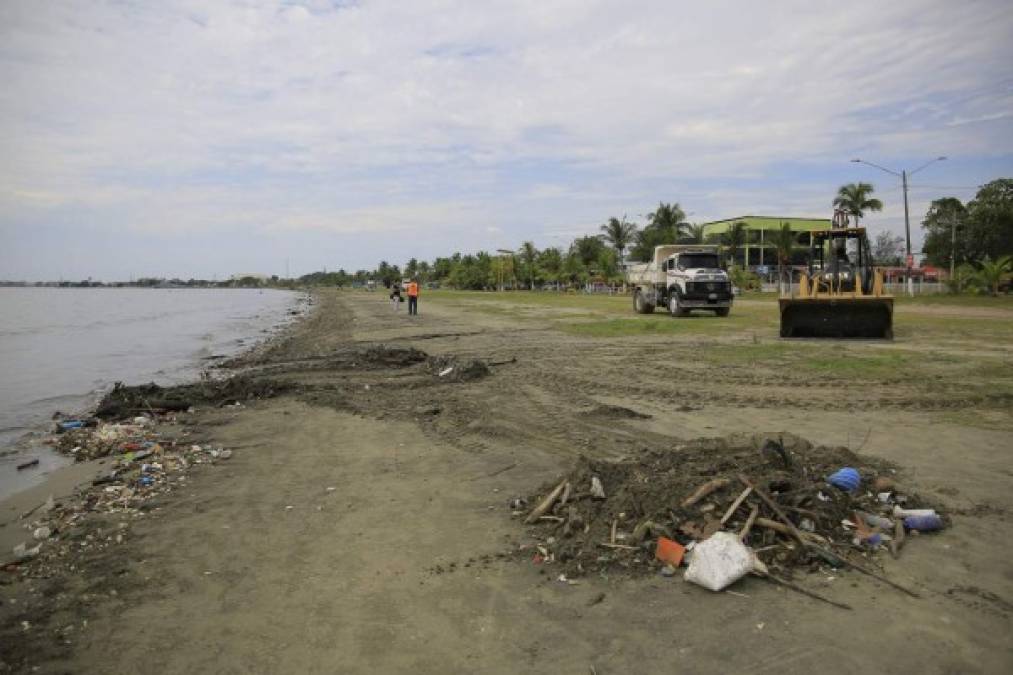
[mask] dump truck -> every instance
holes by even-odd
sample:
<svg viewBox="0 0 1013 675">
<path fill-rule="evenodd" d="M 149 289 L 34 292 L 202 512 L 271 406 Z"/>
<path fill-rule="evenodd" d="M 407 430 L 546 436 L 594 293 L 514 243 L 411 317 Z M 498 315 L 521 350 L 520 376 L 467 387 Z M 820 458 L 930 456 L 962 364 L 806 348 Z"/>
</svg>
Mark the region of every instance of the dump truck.
<svg viewBox="0 0 1013 675">
<path fill-rule="evenodd" d="M 811 232 L 811 246 L 807 270 L 801 274 L 797 292 L 783 294 L 779 300 L 781 337 L 850 338 L 871 338 L 892 339 L 894 297 L 884 292 L 882 272 L 874 267 L 867 233 L 863 227 L 849 227 L 848 216 L 839 210 L 834 216 L 832 229 Z"/>
<path fill-rule="evenodd" d="M 655 248 L 653 261 L 629 266 L 627 273 L 627 280 L 633 291 L 634 308 L 637 313 L 650 314 L 659 306 L 666 308 L 673 317 L 685 316 L 694 309 L 712 311 L 719 317 L 728 316 L 733 302 L 732 286 L 727 273 L 721 266 L 718 246 L 710 245 L 662 245 Z"/>
</svg>

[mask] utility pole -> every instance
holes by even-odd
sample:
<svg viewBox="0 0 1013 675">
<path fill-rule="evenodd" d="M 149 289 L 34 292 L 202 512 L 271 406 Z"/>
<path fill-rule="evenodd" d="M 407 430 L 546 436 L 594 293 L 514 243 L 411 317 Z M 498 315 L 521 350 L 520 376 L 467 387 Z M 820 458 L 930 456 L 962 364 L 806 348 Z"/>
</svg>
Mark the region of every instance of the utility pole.
<svg viewBox="0 0 1013 675">
<path fill-rule="evenodd" d="M 953 282 L 955 271 L 955 256 L 956 234 L 956 218 L 955 214 L 951 214 L 951 251 L 950 274 L 950 281 Z"/>
<path fill-rule="evenodd" d="M 905 170 L 898 172 L 858 158 L 850 160 L 851 162 L 865 164 L 902 178 L 904 206 L 906 250 L 906 274 L 908 295 L 914 297 L 914 288 L 912 275 L 913 261 L 909 216 L 908 189 L 908 177 L 913 175 L 937 161 L 942 161 L 948 159 L 944 156 L 940 156 L 927 162 L 909 173 Z"/>
</svg>

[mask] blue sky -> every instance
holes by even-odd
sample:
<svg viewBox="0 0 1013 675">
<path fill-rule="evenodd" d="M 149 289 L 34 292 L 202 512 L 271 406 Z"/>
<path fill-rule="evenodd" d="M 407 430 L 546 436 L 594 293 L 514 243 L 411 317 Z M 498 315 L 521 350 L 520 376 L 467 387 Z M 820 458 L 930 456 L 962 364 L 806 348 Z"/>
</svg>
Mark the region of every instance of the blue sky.
<svg viewBox="0 0 1013 675">
<path fill-rule="evenodd" d="M 931 200 L 943 196 L 972 197 L 978 185 L 1013 173 L 1013 15 L 1009 2 L 650 2 L 284 1 L 38 2 L 7 0 L 0 4 L 0 245 L 0 279 L 98 278 L 109 280 L 149 275 L 211 278 L 249 272 L 301 274 L 318 269 L 353 269 L 465 251 L 514 247 L 529 239 L 540 247 L 563 244 L 616 215 L 637 221 L 660 201 L 678 201 L 694 223 L 746 214 L 829 217 L 833 194 L 845 182 L 872 181 L 886 208 L 864 221 L 873 230 L 903 231 L 903 202 L 896 178 L 847 160 L 857 156 L 891 168 L 915 168 L 934 156 L 948 156 L 911 179 L 913 237 L 920 244 L 919 222 Z"/>
</svg>

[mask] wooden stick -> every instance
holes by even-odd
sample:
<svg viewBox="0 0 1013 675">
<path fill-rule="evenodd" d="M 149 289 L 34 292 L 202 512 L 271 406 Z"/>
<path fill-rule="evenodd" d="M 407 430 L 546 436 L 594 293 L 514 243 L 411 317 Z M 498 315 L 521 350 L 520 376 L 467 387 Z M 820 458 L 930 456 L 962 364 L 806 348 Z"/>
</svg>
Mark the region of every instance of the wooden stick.
<svg viewBox="0 0 1013 675">
<path fill-rule="evenodd" d="M 835 601 L 803 588 L 793 583 L 770 574 L 765 574 L 754 572 L 754 574 L 771 582 L 802 594 L 817 600 L 842 609 L 851 610 L 854 609 L 849 605 Z"/>
<path fill-rule="evenodd" d="M 736 499 L 731 505 L 721 519 L 721 524 L 724 525 L 748 496 L 752 491 L 752 487 L 747 487 Z"/>
<path fill-rule="evenodd" d="M 617 520 L 613 519 L 611 527 L 610 543 L 615 545 L 617 525 Z"/>
<path fill-rule="evenodd" d="M 638 547 L 619 544 L 602 542 L 598 545 L 600 546 L 610 548 L 626 550 L 639 550 Z"/>
<path fill-rule="evenodd" d="M 525 524 L 530 524 L 546 513 L 563 491 L 568 481 L 564 479 L 559 485 L 550 492 L 535 508 L 524 521 Z"/>
<path fill-rule="evenodd" d="M 859 572 L 871 577 L 893 587 L 902 592 L 916 598 L 921 598 L 919 594 L 895 582 L 894 582 L 879 574 L 838 556 L 847 566 L 852 568 Z M 811 544 L 810 547 L 816 549 L 821 548 Z"/>
<path fill-rule="evenodd" d="M 770 529 L 785 535 L 791 536 L 790 530 L 784 525 L 778 522 L 762 517 L 757 517 L 755 520 L 755 525 L 769 529 Z"/>
<path fill-rule="evenodd" d="M 502 468 L 496 470 L 490 473 L 486 474 L 486 477 L 493 477 L 503 473 L 512 469 L 516 467 L 517 463 L 516 462 Z"/>
<path fill-rule="evenodd" d="M 713 492 L 728 485 L 730 481 L 728 479 L 720 478 L 709 481 L 701 486 L 690 496 L 685 499 L 680 505 L 684 508 L 689 507 Z"/>
<path fill-rule="evenodd" d="M 571 494 L 571 485 L 569 481 L 567 481 L 564 488 L 562 495 L 560 499 L 560 504 L 565 505 L 569 499 Z"/>
<path fill-rule="evenodd" d="M 900 552 L 905 542 L 906 536 L 902 518 L 897 518 L 894 527 L 894 538 L 889 544 L 889 549 L 892 555 L 895 559 L 899 558 Z"/>
<path fill-rule="evenodd" d="M 758 506 L 753 506 L 750 514 L 746 522 L 739 535 L 740 540 L 745 540 L 754 524 L 758 516 L 759 510 Z"/>
<path fill-rule="evenodd" d="M 740 474 L 739 478 L 742 483 L 749 487 L 753 487 L 755 492 L 767 506 L 771 508 L 782 522 L 788 527 L 790 535 L 796 539 L 803 547 L 807 545 L 800 532 L 780 508 L 777 503 L 762 490 L 754 486 L 752 482 L 745 476 Z"/>
<path fill-rule="evenodd" d="M 551 521 L 558 522 L 564 522 L 564 518 L 557 516 L 541 516 L 537 519 L 540 520 Z"/>
</svg>

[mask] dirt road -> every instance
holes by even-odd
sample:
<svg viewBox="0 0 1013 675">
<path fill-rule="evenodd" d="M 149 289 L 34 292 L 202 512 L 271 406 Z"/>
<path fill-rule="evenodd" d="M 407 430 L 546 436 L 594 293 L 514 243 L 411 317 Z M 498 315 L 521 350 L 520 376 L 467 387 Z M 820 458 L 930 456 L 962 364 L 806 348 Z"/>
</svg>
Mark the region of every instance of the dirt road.
<svg viewBox="0 0 1013 675">
<path fill-rule="evenodd" d="M 771 372 L 754 364 L 706 362 L 698 338 L 585 338 L 554 330 L 548 322 L 473 311 L 458 303 L 423 303 L 417 319 L 393 313 L 381 293 L 324 293 L 318 311 L 287 341 L 246 361 L 255 374 L 296 385 L 296 392 L 241 408 L 202 412 L 190 434 L 236 450 L 231 461 L 202 474 L 131 530 L 115 556 L 82 563 L 79 577 L 4 590 L 24 603 L 47 603 L 54 615 L 24 633 L 32 665 L 44 672 L 260 673 L 297 672 L 781 673 L 836 672 L 1001 673 L 1013 669 L 1013 529 L 1009 521 L 1012 434 L 1006 426 L 969 426 L 940 413 L 964 410 L 961 405 L 932 406 L 933 398 L 912 383 L 836 380 L 830 391 L 802 372 Z M 558 582 L 548 567 L 525 564 L 511 554 L 528 538 L 506 504 L 559 475 L 579 453 L 612 458 L 640 449 L 669 447 L 681 438 L 769 430 L 794 432 L 818 443 L 856 447 L 907 467 L 906 483 L 939 499 L 953 515 L 953 529 L 909 543 L 900 561 L 885 560 L 885 574 L 923 593 L 917 600 L 854 573 L 816 573 L 799 579 L 804 585 L 856 608 L 845 612 L 748 578 L 720 595 L 675 579 L 584 578 L 577 586 Z M 965 404 L 1002 419 L 1011 413 L 1005 398 L 978 400 L 969 391 Z M 622 419 L 592 412 L 603 403 L 650 413 L 651 419 Z M 462 365 L 474 357 L 493 363 L 489 373 L 459 380 Z M 445 355 L 456 370 L 441 379 L 422 359 Z"/>
</svg>

